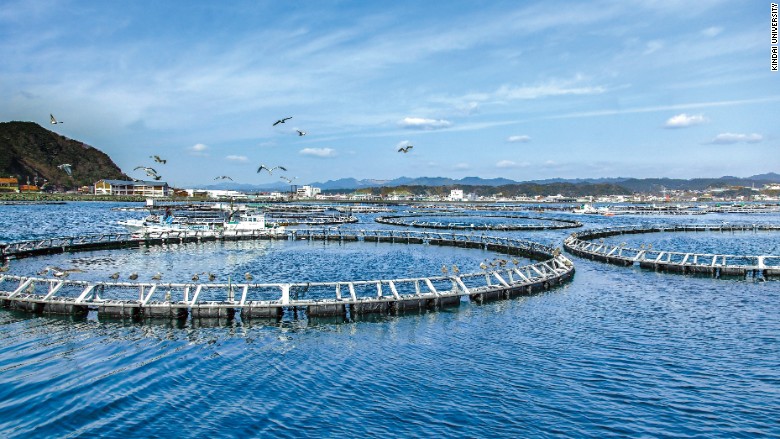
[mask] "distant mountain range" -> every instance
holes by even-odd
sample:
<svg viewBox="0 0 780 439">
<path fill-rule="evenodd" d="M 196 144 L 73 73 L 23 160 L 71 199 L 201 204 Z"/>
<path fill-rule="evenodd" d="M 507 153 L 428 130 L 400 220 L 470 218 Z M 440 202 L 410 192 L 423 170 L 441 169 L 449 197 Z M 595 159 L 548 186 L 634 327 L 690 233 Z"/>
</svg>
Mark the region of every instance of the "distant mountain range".
<svg viewBox="0 0 780 439">
<path fill-rule="evenodd" d="M 714 187 L 764 185 L 770 183 L 780 183 L 780 173 L 765 173 L 744 178 L 729 176 L 717 178 L 675 179 L 665 178 L 650 178 L 640 179 L 625 177 L 605 178 L 567 179 L 560 178 L 525 181 L 516 181 L 504 178 L 485 179 L 477 177 L 467 177 L 460 179 L 441 177 L 422 177 L 416 178 L 402 177 L 390 180 L 344 178 L 336 180 L 310 183 L 311 186 L 318 187 L 325 191 L 350 191 L 383 187 L 387 188 L 420 186 L 425 187 L 493 187 L 493 188 L 531 185 L 542 186 L 570 185 L 574 187 L 600 185 L 605 187 L 622 188 L 621 192 L 632 193 L 659 193 L 664 190 L 703 190 Z M 229 189 L 247 191 L 289 190 L 289 186 L 282 183 L 276 183 L 265 185 L 256 185 L 236 184 L 228 182 L 201 187 L 205 189 Z"/>
<path fill-rule="evenodd" d="M 633 193 L 659 193 L 664 190 L 703 190 L 714 187 L 743 186 L 762 186 L 769 183 L 780 183 L 780 174 L 771 172 L 743 178 L 732 176 L 686 179 L 652 178 L 637 179 L 628 177 L 571 179 L 560 178 L 526 181 L 517 181 L 504 178 L 485 179 L 478 177 L 467 177 L 460 179 L 441 177 L 401 177 L 390 180 L 344 178 L 309 184 L 325 191 L 349 191 L 385 188 L 399 188 L 411 192 L 418 192 L 425 188 L 435 188 L 434 193 L 459 188 L 473 192 L 542 194 L 555 193 L 570 194 Z M 82 142 L 64 137 L 32 122 L 0 122 L 0 177 L 15 176 L 23 183 L 35 177 L 48 180 L 50 186 L 73 187 L 93 184 L 100 179 L 130 179 L 105 153 Z M 246 192 L 269 191 L 287 191 L 291 186 L 281 182 L 263 185 L 254 185 L 229 182 L 221 182 L 217 184 L 202 185 L 199 189 L 237 190 Z M 66 163 L 72 164 L 72 176 L 68 175 L 56 166 Z"/>
</svg>

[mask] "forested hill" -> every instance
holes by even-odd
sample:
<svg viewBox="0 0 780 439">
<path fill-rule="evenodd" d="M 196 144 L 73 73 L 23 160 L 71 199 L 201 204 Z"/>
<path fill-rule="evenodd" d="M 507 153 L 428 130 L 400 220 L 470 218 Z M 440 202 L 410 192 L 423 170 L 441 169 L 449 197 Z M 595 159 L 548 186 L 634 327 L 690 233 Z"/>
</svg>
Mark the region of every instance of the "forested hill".
<svg viewBox="0 0 780 439">
<path fill-rule="evenodd" d="M 33 122 L 14 122 L 0 122 L 0 177 L 16 177 L 22 185 L 28 181 L 32 183 L 37 175 L 39 185 L 43 179 L 48 180 L 48 186 L 64 188 L 73 188 L 92 184 L 101 179 L 129 179 L 105 153 L 80 141 L 70 139 L 48 130 Z M 62 164 L 71 164 L 72 176 L 57 167 Z"/>
</svg>

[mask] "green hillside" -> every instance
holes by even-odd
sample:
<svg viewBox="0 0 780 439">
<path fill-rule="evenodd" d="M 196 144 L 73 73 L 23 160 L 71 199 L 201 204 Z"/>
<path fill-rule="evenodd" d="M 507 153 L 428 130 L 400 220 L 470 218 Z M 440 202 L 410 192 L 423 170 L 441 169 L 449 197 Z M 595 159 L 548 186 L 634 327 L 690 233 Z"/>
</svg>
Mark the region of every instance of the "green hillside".
<svg viewBox="0 0 780 439">
<path fill-rule="evenodd" d="M 91 146 L 79 141 L 70 139 L 48 130 L 33 122 L 14 122 L 0 122 L 0 177 L 17 177 L 20 183 L 33 182 L 36 175 L 40 185 L 43 179 L 49 180 L 47 186 L 67 189 L 90 185 L 101 179 L 129 179 L 106 154 Z M 71 176 L 56 166 L 67 163 L 73 167 Z"/>
</svg>

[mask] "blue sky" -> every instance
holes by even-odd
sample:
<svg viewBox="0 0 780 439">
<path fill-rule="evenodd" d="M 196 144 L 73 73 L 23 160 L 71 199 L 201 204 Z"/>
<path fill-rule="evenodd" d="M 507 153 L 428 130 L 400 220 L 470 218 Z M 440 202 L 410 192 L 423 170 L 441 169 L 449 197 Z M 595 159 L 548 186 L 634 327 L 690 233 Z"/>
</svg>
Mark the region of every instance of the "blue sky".
<svg viewBox="0 0 780 439">
<path fill-rule="evenodd" d="M 117 2 L 0 0 L 0 121 L 30 120 L 106 152 L 129 176 L 146 177 L 133 167 L 152 164 L 149 155 L 158 154 L 169 162 L 156 167 L 165 180 L 179 186 L 212 184 L 216 176 L 229 175 L 238 183 L 263 184 L 279 182 L 280 174 L 300 184 L 346 177 L 377 179 L 423 176 L 505 178 L 516 180 L 626 176 L 688 178 L 780 172 L 780 74 L 770 72 L 770 2 L 761 1 L 617 1 L 613 2 L 497 1 L 291 1 L 143 1 Z M 255 173 L 260 164 L 287 166 L 288 173 Z M 65 123 L 49 125 L 50 112 Z M 400 146 L 414 145 L 408 154 L 396 152 Z M 286 123 L 272 126 L 274 121 L 292 115 Z"/>
</svg>

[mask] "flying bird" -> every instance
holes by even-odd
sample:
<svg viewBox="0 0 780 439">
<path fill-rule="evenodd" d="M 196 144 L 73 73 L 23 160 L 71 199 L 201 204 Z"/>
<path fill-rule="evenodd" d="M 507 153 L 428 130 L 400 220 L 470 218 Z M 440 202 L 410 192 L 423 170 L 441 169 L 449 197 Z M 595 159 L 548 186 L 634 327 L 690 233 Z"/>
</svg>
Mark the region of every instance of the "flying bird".
<svg viewBox="0 0 780 439">
<path fill-rule="evenodd" d="M 292 118 L 293 117 L 287 117 L 280 119 L 273 123 L 273 126 L 275 126 L 281 123 L 285 123 L 285 121 L 286 121 Z"/>
<path fill-rule="evenodd" d="M 299 130 L 296 129 L 297 132 L 299 136 L 302 136 L 306 135 L 306 132 Z"/>
<path fill-rule="evenodd" d="M 259 173 L 264 169 L 270 174 L 268 175 L 272 175 L 272 171 L 276 169 L 280 169 L 283 171 L 287 171 L 286 167 L 280 166 L 275 166 L 271 168 L 261 164 L 256 172 Z"/>
<path fill-rule="evenodd" d="M 406 147 L 402 147 L 398 149 L 398 152 L 408 153 L 413 147 L 413 145 L 407 145 Z"/>
<path fill-rule="evenodd" d="M 50 115 L 50 120 L 51 124 L 59 124 L 63 123 L 62 121 L 58 121 L 51 113 Z"/>
<path fill-rule="evenodd" d="M 168 161 L 165 159 L 160 158 L 158 155 L 153 155 L 149 157 L 152 158 L 153 158 L 155 162 L 159 163 L 164 164 Z"/>
<path fill-rule="evenodd" d="M 281 179 L 285 181 L 289 184 L 292 184 L 293 180 L 297 179 L 299 177 L 294 177 L 291 179 L 285 176 L 280 176 L 280 180 Z"/>
<path fill-rule="evenodd" d="M 57 167 L 62 170 L 70 176 L 72 175 L 72 165 L 70 164 L 65 163 L 65 164 L 58 165 Z"/>
<path fill-rule="evenodd" d="M 228 180 L 233 181 L 233 179 L 231 177 L 223 175 L 224 176 L 219 176 L 214 179 L 216 180 Z"/>
<path fill-rule="evenodd" d="M 136 170 L 142 169 L 147 172 L 147 174 L 153 173 L 151 174 L 157 174 L 157 172 L 154 168 L 143 166 L 138 166 L 133 169 Z"/>
<path fill-rule="evenodd" d="M 160 180 L 161 177 L 158 175 L 156 170 L 150 167 L 141 166 L 137 166 L 134 170 L 142 169 L 146 171 L 147 176 L 154 178 L 156 180 Z"/>
</svg>

